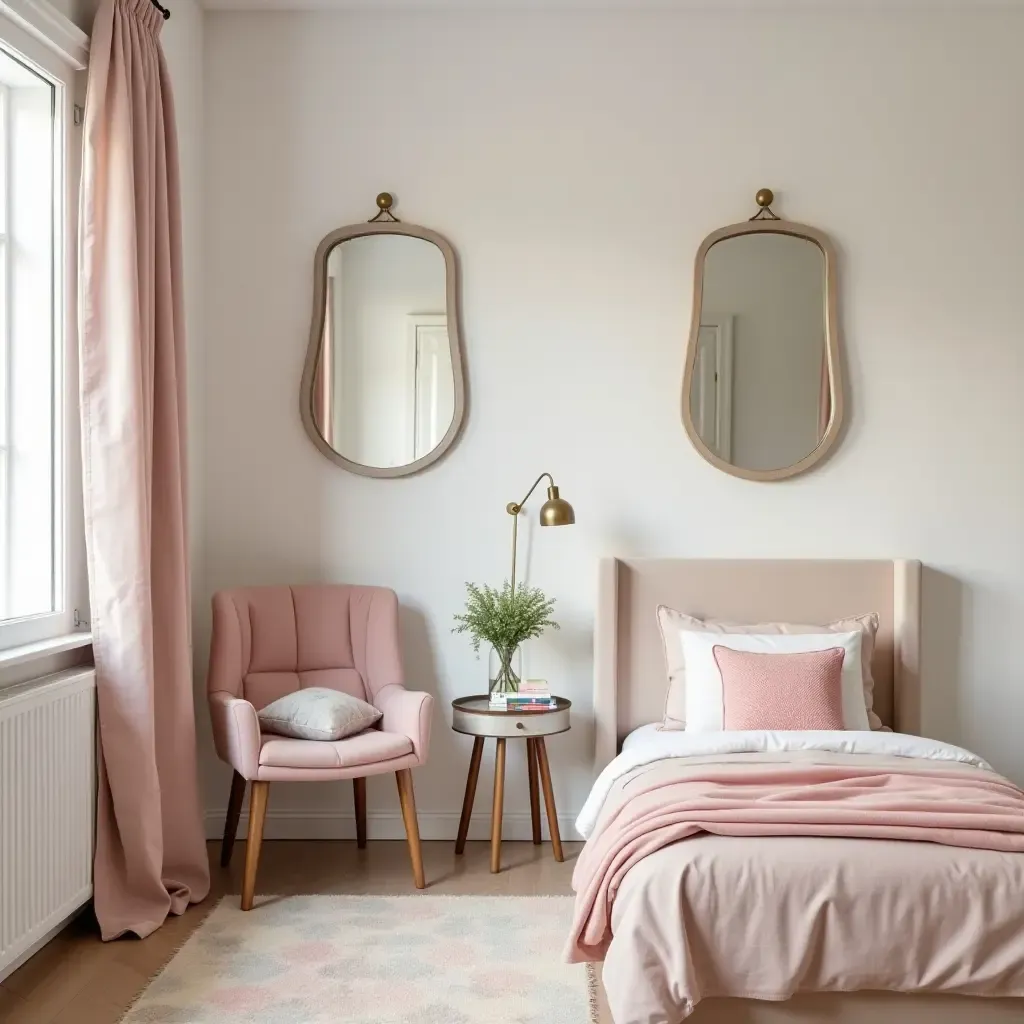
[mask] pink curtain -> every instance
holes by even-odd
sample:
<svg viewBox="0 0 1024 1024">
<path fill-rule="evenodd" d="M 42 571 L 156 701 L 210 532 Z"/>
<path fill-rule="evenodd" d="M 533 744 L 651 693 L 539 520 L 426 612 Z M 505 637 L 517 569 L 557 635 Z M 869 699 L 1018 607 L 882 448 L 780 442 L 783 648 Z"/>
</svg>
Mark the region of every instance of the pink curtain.
<svg viewBox="0 0 1024 1024">
<path fill-rule="evenodd" d="M 80 257 L 81 321 L 80 348 L 85 518 L 99 710 L 100 770 L 95 868 L 95 907 L 105 941 L 129 932 L 145 936 L 209 892 L 209 872 L 198 802 L 189 612 L 189 576 L 185 513 L 185 426 L 186 408 L 178 164 L 173 106 L 166 67 L 158 40 L 163 18 L 148 0 L 103 0 L 92 33 L 85 124 Z"/>
</svg>

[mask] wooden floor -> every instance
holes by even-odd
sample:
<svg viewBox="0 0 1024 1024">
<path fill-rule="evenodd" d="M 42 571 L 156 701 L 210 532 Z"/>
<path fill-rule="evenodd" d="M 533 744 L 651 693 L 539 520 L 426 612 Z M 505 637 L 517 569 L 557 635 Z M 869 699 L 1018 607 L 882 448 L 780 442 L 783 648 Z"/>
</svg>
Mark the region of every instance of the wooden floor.
<svg viewBox="0 0 1024 1024">
<path fill-rule="evenodd" d="M 210 897 L 180 917 L 172 919 L 146 940 L 128 939 L 101 944 L 94 922 L 85 914 L 0 985 L 0 1020 L 5 1024 L 117 1024 L 127 1008 L 200 923 L 222 895 L 239 893 L 245 843 L 238 843 L 230 870 L 220 869 L 216 856 L 220 849 L 210 846 L 212 885 Z M 407 846 L 404 842 L 371 841 L 363 852 L 352 842 L 267 841 L 263 844 L 257 892 L 285 894 L 386 894 L 414 892 Z M 427 893 L 449 894 L 522 895 L 568 894 L 575 856 L 581 844 L 565 843 L 565 863 L 554 862 L 549 844 L 504 843 L 502 873 L 493 876 L 489 870 L 489 843 L 468 842 L 464 856 L 455 857 L 453 842 L 423 842 Z"/>
</svg>

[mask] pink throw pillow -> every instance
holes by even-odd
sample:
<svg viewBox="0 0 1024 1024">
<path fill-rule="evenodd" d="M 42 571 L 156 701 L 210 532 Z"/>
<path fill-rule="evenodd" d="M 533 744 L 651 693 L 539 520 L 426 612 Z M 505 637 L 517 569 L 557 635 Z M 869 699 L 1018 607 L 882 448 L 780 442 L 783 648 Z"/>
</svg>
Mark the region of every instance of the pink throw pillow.
<svg viewBox="0 0 1024 1024">
<path fill-rule="evenodd" d="M 767 654 L 735 651 L 717 644 L 713 653 L 722 678 L 723 690 L 723 726 L 725 730 L 840 730 L 844 728 L 842 709 L 842 672 L 845 651 L 840 647 L 818 652 L 786 654 Z"/>
</svg>

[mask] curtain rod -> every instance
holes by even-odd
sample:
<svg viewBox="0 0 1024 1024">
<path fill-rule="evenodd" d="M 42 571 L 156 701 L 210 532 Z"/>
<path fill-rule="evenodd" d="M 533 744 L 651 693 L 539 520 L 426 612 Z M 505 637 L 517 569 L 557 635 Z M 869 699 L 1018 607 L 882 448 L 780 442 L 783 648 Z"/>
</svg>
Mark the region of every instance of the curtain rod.
<svg viewBox="0 0 1024 1024">
<path fill-rule="evenodd" d="M 158 0 L 151 0 L 153 5 L 162 15 L 165 21 L 169 19 L 171 15 L 170 10 L 162 5 Z"/>
</svg>

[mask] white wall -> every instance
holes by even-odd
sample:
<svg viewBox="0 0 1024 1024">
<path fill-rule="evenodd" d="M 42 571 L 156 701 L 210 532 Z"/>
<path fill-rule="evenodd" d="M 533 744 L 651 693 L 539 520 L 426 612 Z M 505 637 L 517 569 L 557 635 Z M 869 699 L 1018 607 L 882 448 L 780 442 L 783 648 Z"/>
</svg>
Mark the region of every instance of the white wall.
<svg viewBox="0 0 1024 1024">
<path fill-rule="evenodd" d="M 50 0 L 52 6 L 86 33 L 91 33 L 93 20 L 100 0 Z"/>
<path fill-rule="evenodd" d="M 453 834 L 470 743 L 448 731 L 450 698 L 482 689 L 487 668 L 449 628 L 467 579 L 499 583 L 508 570 L 510 520 L 503 510 L 543 469 L 551 471 L 578 514 L 575 528 L 527 532 L 529 580 L 554 595 L 563 629 L 531 647 L 528 669 L 574 701 L 574 730 L 550 743 L 559 808 L 568 816 L 580 807 L 591 778 L 591 650 L 596 558 L 607 555 L 921 558 L 932 567 L 925 584 L 925 729 L 969 745 L 1024 783 L 1024 673 L 1017 638 L 1024 615 L 1024 437 L 1020 169 L 1024 162 L 1020 115 L 1024 13 L 779 9 L 761 13 L 423 14 L 209 14 L 206 27 L 205 568 L 200 605 L 220 586 L 324 579 L 392 585 L 403 600 L 408 682 L 438 695 L 433 755 L 415 783 L 425 834 Z M 776 212 L 824 228 L 838 244 L 851 397 L 849 426 L 834 458 L 808 475 L 780 485 L 753 484 L 718 473 L 694 452 L 680 424 L 680 389 L 695 250 L 709 230 L 748 216 L 761 186 L 777 190 Z M 444 232 L 461 256 L 470 405 L 463 438 L 441 463 L 412 479 L 372 480 L 344 473 L 316 451 L 299 423 L 297 392 L 308 335 L 314 246 L 330 228 L 368 218 L 381 188 L 395 191 L 399 216 Z M 350 807 L 349 787 L 306 786 L 271 797 L 274 831 L 331 830 Z M 525 767 L 519 750 L 510 755 L 509 809 L 525 824 Z M 207 807 L 224 808 L 228 776 L 209 758 Z M 370 786 L 371 809 L 397 813 L 391 779 Z M 485 773 L 477 807 L 490 797 Z"/>
</svg>

